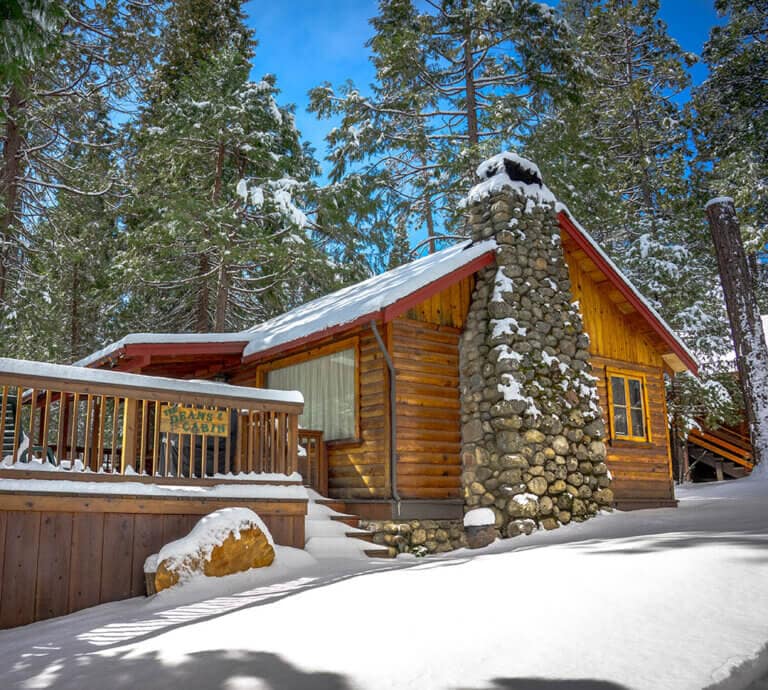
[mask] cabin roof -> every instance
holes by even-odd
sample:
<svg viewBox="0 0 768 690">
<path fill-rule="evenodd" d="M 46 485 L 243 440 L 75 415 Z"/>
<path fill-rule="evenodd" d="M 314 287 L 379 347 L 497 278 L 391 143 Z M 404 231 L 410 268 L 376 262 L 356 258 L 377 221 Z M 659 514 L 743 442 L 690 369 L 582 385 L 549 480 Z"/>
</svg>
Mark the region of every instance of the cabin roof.
<svg viewBox="0 0 768 690">
<path fill-rule="evenodd" d="M 128 353 L 135 358 L 153 356 L 157 354 L 197 356 L 227 354 L 233 359 L 251 360 L 326 337 L 340 330 L 372 321 L 389 321 L 438 292 L 481 269 L 493 260 L 496 247 L 494 240 L 479 243 L 463 242 L 314 300 L 246 330 L 232 333 L 180 334 L 145 333 L 131 334 L 75 363 L 80 366 L 99 366 Z M 695 357 L 648 301 L 611 260 L 582 226 L 578 224 L 564 205 L 557 204 L 560 227 L 621 295 L 627 312 L 637 312 L 651 332 L 670 367 L 677 372 L 688 369 L 696 374 L 698 367 Z"/>
<path fill-rule="evenodd" d="M 586 230 L 578 223 L 564 204 L 558 202 L 555 207 L 558 212 L 561 227 L 604 275 L 610 283 L 625 299 L 631 309 L 639 314 L 648 325 L 653 333 L 669 350 L 663 357 L 669 366 L 676 372 L 687 370 L 698 375 L 698 364 L 696 357 L 656 310 L 608 256 Z"/>
<path fill-rule="evenodd" d="M 353 324 L 379 319 L 386 321 L 397 316 L 427 297 L 418 298 L 426 288 L 431 295 L 443 288 L 442 279 L 449 278 L 451 283 L 473 273 L 491 262 L 496 249 L 495 241 L 490 240 L 478 243 L 464 242 L 419 259 L 312 301 L 245 331 L 249 341 L 243 353 L 245 359 L 292 344 L 330 334 L 337 327 L 347 327 Z"/>
</svg>

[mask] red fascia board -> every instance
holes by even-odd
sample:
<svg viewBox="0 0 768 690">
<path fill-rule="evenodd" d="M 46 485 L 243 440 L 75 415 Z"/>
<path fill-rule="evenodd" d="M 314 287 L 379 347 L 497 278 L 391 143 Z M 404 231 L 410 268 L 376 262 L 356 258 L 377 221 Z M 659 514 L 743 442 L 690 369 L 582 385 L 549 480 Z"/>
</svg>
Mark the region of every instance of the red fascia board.
<svg viewBox="0 0 768 690">
<path fill-rule="evenodd" d="M 571 220 L 565 211 L 560 211 L 558 217 L 561 228 L 596 265 L 601 272 L 605 275 L 611 285 L 617 289 L 637 312 L 641 314 L 654 330 L 692 373 L 698 375 L 698 365 L 680 344 L 677 339 L 657 317 L 648 308 L 635 292 L 595 248 L 592 243 Z"/>
<path fill-rule="evenodd" d="M 216 356 L 241 355 L 247 341 L 235 341 L 199 343 L 131 343 L 122 346 L 113 351 L 106 354 L 98 360 L 89 364 L 87 368 L 99 368 L 106 363 L 112 360 L 117 362 L 117 369 L 127 371 L 134 369 L 136 363 L 128 360 L 135 358 L 143 361 L 142 366 L 146 366 L 151 360 L 151 356 L 188 355 L 207 355 Z"/>
<path fill-rule="evenodd" d="M 125 353 L 127 357 L 142 356 L 204 355 L 221 356 L 241 354 L 248 341 L 244 341 L 169 343 L 146 343 L 126 344 Z"/>
<path fill-rule="evenodd" d="M 403 314 L 411 308 L 428 299 L 454 284 L 473 274 L 492 263 L 495 257 L 495 252 L 491 251 L 485 253 L 463 266 L 390 305 L 383 309 L 384 321 L 387 322 Z"/>
<path fill-rule="evenodd" d="M 352 321 L 322 329 L 297 339 L 251 354 L 243 359 L 244 364 L 267 358 L 275 354 L 320 340 L 346 330 L 375 321 L 381 321 L 385 323 L 396 318 L 414 306 L 440 292 L 451 285 L 471 275 L 492 263 L 495 257 L 495 252 L 489 251 L 474 259 L 465 265 L 431 283 L 390 305 L 382 309 L 368 313 Z"/>
</svg>

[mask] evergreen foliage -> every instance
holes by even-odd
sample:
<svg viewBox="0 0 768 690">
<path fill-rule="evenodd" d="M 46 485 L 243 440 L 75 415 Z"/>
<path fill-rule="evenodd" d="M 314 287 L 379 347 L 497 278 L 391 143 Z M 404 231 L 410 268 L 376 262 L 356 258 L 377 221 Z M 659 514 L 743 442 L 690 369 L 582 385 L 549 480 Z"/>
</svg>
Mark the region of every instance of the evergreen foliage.
<svg viewBox="0 0 768 690">
<path fill-rule="evenodd" d="M 341 117 L 341 124 L 328 135 L 333 180 L 341 181 L 350 169 L 367 179 L 369 188 L 380 190 L 375 198 L 382 213 L 392 219 L 392 227 L 405 227 L 411 233 L 422 230 L 430 237 L 462 228 L 460 203 L 474 179 L 474 170 L 483 158 L 515 142 L 535 124 L 537 114 L 545 101 L 573 98 L 583 75 L 580 58 L 570 43 L 567 27 L 547 5 L 529 0 L 462 0 L 428 1 L 423 12 L 410 0 L 381 0 L 378 15 L 371 22 L 376 32 L 369 45 L 377 75 L 367 98 L 350 82 L 336 90 L 328 83 L 313 90 L 311 108 L 322 117 Z"/>
</svg>

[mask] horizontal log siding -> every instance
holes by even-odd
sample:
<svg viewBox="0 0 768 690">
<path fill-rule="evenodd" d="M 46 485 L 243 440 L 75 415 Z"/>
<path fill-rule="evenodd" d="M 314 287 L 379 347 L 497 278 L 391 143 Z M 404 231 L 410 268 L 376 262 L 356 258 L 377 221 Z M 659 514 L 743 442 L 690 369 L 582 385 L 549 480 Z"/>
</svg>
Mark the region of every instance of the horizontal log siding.
<svg viewBox="0 0 768 690">
<path fill-rule="evenodd" d="M 231 384 L 265 386 L 265 372 L 267 368 L 278 366 L 281 360 L 305 354 L 310 359 L 316 351 L 319 357 L 325 348 L 341 340 L 357 337 L 359 370 L 358 411 L 359 438 L 349 442 L 331 442 L 327 444 L 328 456 L 328 493 L 331 498 L 347 499 L 386 498 L 390 497 L 388 456 L 389 450 L 389 407 L 386 363 L 369 326 L 352 328 L 305 346 L 288 350 L 264 360 L 240 368 L 232 373 Z M 386 341 L 388 326 L 378 323 L 380 333 Z"/>
<path fill-rule="evenodd" d="M 592 356 L 593 374 L 597 377 L 601 404 L 606 421 L 608 419 L 607 368 L 636 372 L 646 376 L 648 408 L 647 413 L 651 431 L 651 443 L 609 440 L 607 463 L 613 477 L 612 487 L 617 501 L 633 499 L 656 499 L 662 501 L 674 498 L 668 437 L 662 354 L 640 333 L 632 315 L 625 315 L 610 297 L 611 291 L 607 282 L 595 282 L 599 277 L 590 275 L 573 252 L 566 250 L 566 255 L 574 299 L 579 301 L 584 327 L 590 338 L 590 352 Z"/>
<path fill-rule="evenodd" d="M 460 497 L 460 411 L 458 358 L 459 328 L 408 319 L 398 319 L 393 322 L 392 343 L 392 355 L 396 371 L 397 417 L 398 488 L 402 498 L 443 499 Z"/>
</svg>

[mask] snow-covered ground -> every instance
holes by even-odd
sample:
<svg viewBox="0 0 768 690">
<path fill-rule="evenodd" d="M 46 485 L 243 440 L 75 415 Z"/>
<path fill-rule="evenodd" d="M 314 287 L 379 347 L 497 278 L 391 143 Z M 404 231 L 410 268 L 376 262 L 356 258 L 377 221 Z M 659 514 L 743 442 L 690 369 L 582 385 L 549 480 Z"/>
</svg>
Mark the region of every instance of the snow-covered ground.
<svg viewBox="0 0 768 690">
<path fill-rule="evenodd" d="M 129 689 L 219 689 L 223 690 L 397 688 L 616 690 L 623 688 L 768 688 L 768 481 L 752 479 L 691 487 L 680 491 L 680 508 L 602 515 L 586 523 L 500 542 L 478 551 L 459 551 L 439 557 L 372 561 L 359 558 L 317 560 L 306 552 L 278 547 L 274 566 L 255 573 L 189 583 L 149 599 L 133 599 L 0 633 L 0 688 Z"/>
</svg>

